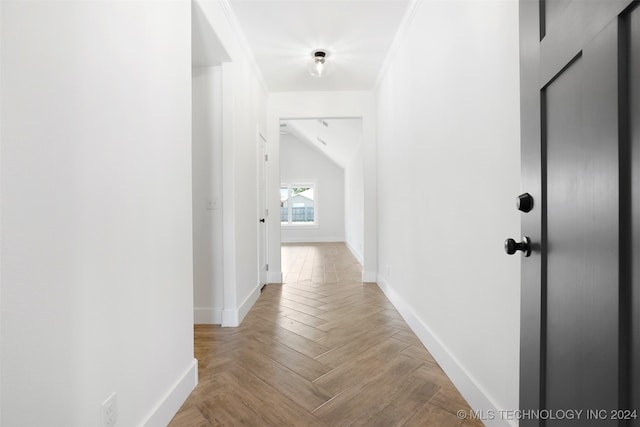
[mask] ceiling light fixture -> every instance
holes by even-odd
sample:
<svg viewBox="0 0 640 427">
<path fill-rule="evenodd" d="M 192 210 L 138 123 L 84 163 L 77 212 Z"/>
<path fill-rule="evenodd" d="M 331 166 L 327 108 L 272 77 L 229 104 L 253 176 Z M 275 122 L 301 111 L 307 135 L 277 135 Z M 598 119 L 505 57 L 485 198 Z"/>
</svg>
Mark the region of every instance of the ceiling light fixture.
<svg viewBox="0 0 640 427">
<path fill-rule="evenodd" d="M 329 53 L 323 49 L 316 49 L 311 52 L 312 60 L 309 64 L 308 69 L 309 73 L 313 76 L 321 78 L 325 76 L 330 70 L 329 62 L 327 64 L 327 58 L 329 57 Z"/>
</svg>

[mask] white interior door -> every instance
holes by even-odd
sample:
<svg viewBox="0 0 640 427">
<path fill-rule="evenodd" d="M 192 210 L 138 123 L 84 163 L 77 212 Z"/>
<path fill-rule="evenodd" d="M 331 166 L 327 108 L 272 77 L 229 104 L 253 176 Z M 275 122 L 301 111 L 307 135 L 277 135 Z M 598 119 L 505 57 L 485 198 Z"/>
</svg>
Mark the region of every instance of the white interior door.
<svg viewBox="0 0 640 427">
<path fill-rule="evenodd" d="M 267 142 L 263 135 L 259 132 L 258 137 L 259 151 L 258 166 L 258 219 L 259 223 L 258 236 L 258 260 L 259 280 L 262 285 L 267 284 L 267 274 L 268 268 L 267 259 L 267 229 L 267 217 L 268 213 L 266 199 L 266 194 L 267 188 L 266 183 L 268 154 L 267 153 Z"/>
</svg>

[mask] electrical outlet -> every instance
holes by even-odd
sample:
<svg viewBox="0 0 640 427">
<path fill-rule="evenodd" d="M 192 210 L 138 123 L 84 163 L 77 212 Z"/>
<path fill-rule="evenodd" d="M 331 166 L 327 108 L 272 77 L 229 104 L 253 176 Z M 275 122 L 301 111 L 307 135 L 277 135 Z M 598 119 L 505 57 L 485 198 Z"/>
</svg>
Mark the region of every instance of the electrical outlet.
<svg viewBox="0 0 640 427">
<path fill-rule="evenodd" d="M 115 427 L 117 420 L 117 397 L 115 391 L 102 403 L 101 407 L 102 423 L 102 427 Z"/>
</svg>

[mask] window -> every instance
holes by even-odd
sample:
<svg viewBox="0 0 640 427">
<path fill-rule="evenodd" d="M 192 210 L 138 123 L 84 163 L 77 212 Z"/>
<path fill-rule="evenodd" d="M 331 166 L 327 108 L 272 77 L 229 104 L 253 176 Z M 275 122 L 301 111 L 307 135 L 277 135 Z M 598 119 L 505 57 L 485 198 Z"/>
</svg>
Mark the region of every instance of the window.
<svg viewBox="0 0 640 427">
<path fill-rule="evenodd" d="M 281 206 L 281 225 L 315 225 L 317 221 L 317 205 L 315 199 L 315 186 L 312 184 L 281 184 L 280 190 Z"/>
</svg>

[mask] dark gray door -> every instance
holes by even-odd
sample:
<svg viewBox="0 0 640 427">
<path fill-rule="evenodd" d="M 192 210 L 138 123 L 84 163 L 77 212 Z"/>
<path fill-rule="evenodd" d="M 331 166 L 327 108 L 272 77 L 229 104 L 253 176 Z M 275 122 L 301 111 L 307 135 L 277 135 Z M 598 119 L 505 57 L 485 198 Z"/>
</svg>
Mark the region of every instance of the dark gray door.
<svg viewBox="0 0 640 427">
<path fill-rule="evenodd" d="M 522 262 L 521 391 L 522 426 L 536 425 L 557 426 L 621 425 L 640 426 L 636 410 L 640 410 L 638 363 L 640 359 L 639 335 L 635 325 L 640 325 L 640 288 L 635 269 L 640 269 L 640 250 L 632 252 L 640 233 L 640 198 L 635 196 L 640 188 L 640 120 L 640 11 L 631 0 L 520 0 L 521 60 L 522 186 L 534 199 L 534 209 L 522 215 L 522 234 L 531 238 L 533 253 Z"/>
</svg>

